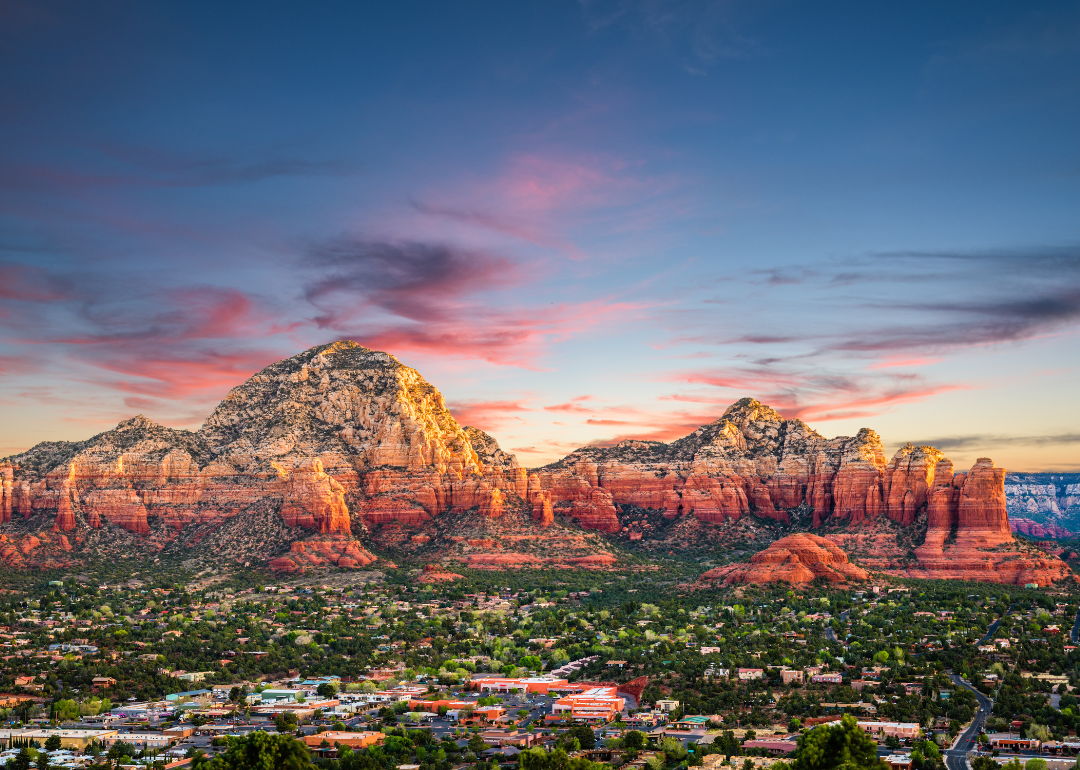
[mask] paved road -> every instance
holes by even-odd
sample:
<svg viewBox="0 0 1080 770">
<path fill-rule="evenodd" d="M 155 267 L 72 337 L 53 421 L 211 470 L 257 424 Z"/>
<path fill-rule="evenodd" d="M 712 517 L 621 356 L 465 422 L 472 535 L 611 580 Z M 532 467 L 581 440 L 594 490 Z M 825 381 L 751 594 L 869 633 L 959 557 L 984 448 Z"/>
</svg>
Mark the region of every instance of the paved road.
<svg viewBox="0 0 1080 770">
<path fill-rule="evenodd" d="M 972 722 L 952 748 L 944 751 L 947 770 L 967 770 L 966 754 L 975 748 L 975 741 L 985 721 L 989 717 L 992 706 L 992 701 L 958 676 L 950 672 L 950 676 L 954 684 L 967 688 L 974 694 L 979 704 L 979 709 Z"/>
<path fill-rule="evenodd" d="M 985 644 L 995 634 L 1003 619 L 1011 612 L 1013 606 L 1011 603 L 1005 613 L 989 626 L 986 635 L 977 642 L 977 645 Z M 1078 612 L 1076 624 L 1080 624 L 1080 612 Z M 1073 630 L 1074 636 L 1074 642 L 1077 629 L 1075 625 Z"/>
<path fill-rule="evenodd" d="M 834 643 L 840 643 L 834 630 L 830 627 L 826 627 L 824 633 L 827 640 Z M 840 614 L 839 618 L 842 622 L 846 621 L 849 610 L 845 610 Z M 1080 613 L 1078 613 L 1078 622 L 1080 622 Z"/>
</svg>

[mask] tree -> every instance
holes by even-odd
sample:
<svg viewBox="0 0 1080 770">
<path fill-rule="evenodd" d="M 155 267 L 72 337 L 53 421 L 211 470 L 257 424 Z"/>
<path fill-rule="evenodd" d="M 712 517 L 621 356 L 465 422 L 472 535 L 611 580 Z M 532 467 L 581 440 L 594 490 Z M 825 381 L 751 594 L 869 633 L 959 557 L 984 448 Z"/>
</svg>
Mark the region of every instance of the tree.
<svg viewBox="0 0 1080 770">
<path fill-rule="evenodd" d="M 55 751 L 60 749 L 62 745 L 62 741 L 59 735 L 50 735 L 46 740 L 44 745 L 45 751 Z"/>
<path fill-rule="evenodd" d="M 309 753 L 305 744 L 290 736 L 282 735 L 273 735 L 260 731 L 255 731 L 241 738 L 233 740 L 226 752 L 213 760 L 209 766 L 210 770 L 307 770 L 312 767 Z"/>
<path fill-rule="evenodd" d="M 337 691 L 336 687 L 332 683 L 324 682 L 318 686 L 316 691 L 320 698 L 327 700 L 333 698 Z"/>
<path fill-rule="evenodd" d="M 627 732 L 623 738 L 623 744 L 625 748 L 635 750 L 641 750 L 646 744 L 646 737 L 643 732 L 636 730 L 632 730 Z"/>
<path fill-rule="evenodd" d="M 48 756 L 44 751 L 40 751 L 37 756 L 36 769 L 39 770 L 49 770 L 51 766 L 49 760 Z"/>
<path fill-rule="evenodd" d="M 998 770 L 1002 766 L 990 757 L 980 756 L 971 760 L 971 764 L 972 770 Z"/>
<path fill-rule="evenodd" d="M 32 766 L 32 759 L 27 748 L 23 747 L 9 765 L 14 770 L 31 770 Z"/>
<path fill-rule="evenodd" d="M 1048 766 L 1046 760 L 1039 758 L 1031 758 L 1025 764 L 1025 770 L 1047 770 Z"/>
<path fill-rule="evenodd" d="M 673 760 L 680 763 L 688 755 L 688 751 L 681 741 L 671 737 L 663 739 L 660 745 L 661 750 L 669 760 Z"/>
<path fill-rule="evenodd" d="M 574 725 L 562 735 L 562 742 L 568 746 L 576 739 L 579 745 L 578 748 L 587 750 L 595 748 L 595 735 L 592 728 L 586 725 Z"/>
<path fill-rule="evenodd" d="M 797 758 L 792 766 L 794 770 L 878 770 L 886 766 L 878 759 L 876 743 L 859 728 L 853 716 L 845 715 L 840 722 L 820 726 L 799 738 Z"/>
</svg>

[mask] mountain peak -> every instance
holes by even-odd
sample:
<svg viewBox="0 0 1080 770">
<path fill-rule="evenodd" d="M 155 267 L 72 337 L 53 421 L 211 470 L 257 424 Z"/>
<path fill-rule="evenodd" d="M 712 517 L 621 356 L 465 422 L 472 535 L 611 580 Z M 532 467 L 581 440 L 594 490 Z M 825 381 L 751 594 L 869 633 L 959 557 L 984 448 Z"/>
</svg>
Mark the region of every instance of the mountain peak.
<svg viewBox="0 0 1080 770">
<path fill-rule="evenodd" d="M 765 421 L 770 422 L 783 422 L 784 418 L 781 414 L 771 407 L 762 403 L 751 397 L 745 397 L 730 405 L 721 419 L 727 419 L 741 426 L 751 422 Z"/>
</svg>

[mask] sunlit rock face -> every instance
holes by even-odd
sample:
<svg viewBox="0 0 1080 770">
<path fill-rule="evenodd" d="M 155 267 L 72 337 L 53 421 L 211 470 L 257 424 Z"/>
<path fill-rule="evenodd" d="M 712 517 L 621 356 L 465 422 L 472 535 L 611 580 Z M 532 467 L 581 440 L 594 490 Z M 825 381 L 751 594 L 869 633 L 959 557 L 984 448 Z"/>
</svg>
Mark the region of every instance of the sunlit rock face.
<svg viewBox="0 0 1080 770">
<path fill-rule="evenodd" d="M 160 540 L 192 527 L 225 522 L 256 507 L 272 507 L 299 538 L 306 532 L 349 538 L 370 526 L 395 521 L 414 525 L 448 511 L 475 509 L 479 516 L 500 516 L 506 505 L 524 501 L 528 479 L 513 457 L 481 430 L 461 427 L 447 410 L 442 395 L 413 370 L 390 356 L 347 341 L 314 348 L 268 367 L 229 393 L 198 432 L 172 430 L 139 416 L 85 442 L 52 442 L 0 462 L 0 520 L 46 521 L 58 533 L 114 527 Z M 371 557 L 337 548 L 333 561 L 369 562 Z"/>
<path fill-rule="evenodd" d="M 669 519 L 688 516 L 702 525 L 723 524 L 750 514 L 804 527 L 867 533 L 880 524 L 926 530 L 913 556 L 926 574 L 982 574 L 1011 582 L 1049 582 L 1067 573 L 1062 562 L 1033 563 L 1027 554 L 1006 551 L 1013 542 L 1005 510 L 1004 471 L 981 459 L 968 473 L 954 473 L 951 463 L 932 447 L 905 446 L 887 462 L 878 435 L 866 428 L 853 437 L 825 438 L 798 419 L 785 420 L 777 411 L 748 397 L 735 403 L 717 420 L 674 442 L 626 441 L 609 448 L 585 447 L 548 466 L 527 472 L 485 432 L 457 424 L 436 388 L 391 355 L 342 340 L 270 365 L 230 392 L 197 432 L 174 430 L 138 416 L 84 442 L 44 442 L 25 453 L 0 460 L 0 522 L 9 564 L 68 563 L 82 550 L 117 532 L 138 538 L 144 553 L 181 545 L 226 549 L 221 554 L 238 562 L 258 558 L 290 572 L 317 566 L 368 566 L 375 557 L 359 543 L 374 527 L 424 528 L 448 514 L 490 521 L 525 521 L 538 532 L 556 532 L 568 522 L 605 533 L 620 532 L 620 506 L 654 509 Z M 897 555 L 879 548 L 881 569 L 896 569 Z"/>
<path fill-rule="evenodd" d="M 748 564 L 730 565 L 712 570 L 704 574 L 698 581 L 702 584 L 718 583 L 722 584 L 784 582 L 795 584 L 807 583 L 820 578 L 834 584 L 867 580 L 871 576 L 867 571 L 849 562 L 845 553 L 832 541 L 810 534 L 796 534 L 774 541 L 767 549 L 754 555 Z"/>
<path fill-rule="evenodd" d="M 825 438 L 799 420 L 785 420 L 778 412 L 750 398 L 733 403 L 719 420 L 671 443 L 626 441 L 610 448 L 587 447 L 529 475 L 529 498 L 551 505 L 553 512 L 576 518 L 583 526 L 613 533 L 619 529 L 618 509 L 624 505 L 661 510 L 667 517 L 692 516 L 706 524 L 735 520 L 750 513 L 788 523 L 793 512 L 812 510 L 811 527 L 841 528 L 850 532 L 872 532 L 883 519 L 908 528 L 925 526 L 925 538 L 913 554 L 899 553 L 893 537 L 861 540 L 876 551 L 875 568 L 923 577 L 957 577 L 1013 583 L 1036 582 L 1044 586 L 1069 577 L 1068 567 L 1058 559 L 1009 549 L 1014 542 L 1005 509 L 1004 470 L 981 458 L 969 472 L 954 473 L 952 463 L 933 447 L 905 445 L 887 462 L 880 439 L 873 430 L 863 429 L 854 437 Z M 911 554 L 917 561 L 916 568 L 901 564 Z M 797 564 L 791 574 L 806 574 Z"/>
</svg>

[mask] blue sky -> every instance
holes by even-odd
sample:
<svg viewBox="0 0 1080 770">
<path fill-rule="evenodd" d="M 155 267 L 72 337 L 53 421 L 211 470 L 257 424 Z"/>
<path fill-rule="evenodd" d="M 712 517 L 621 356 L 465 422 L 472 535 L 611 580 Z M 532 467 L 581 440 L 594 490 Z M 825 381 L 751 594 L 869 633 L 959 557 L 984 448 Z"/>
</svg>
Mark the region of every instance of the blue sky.
<svg viewBox="0 0 1080 770">
<path fill-rule="evenodd" d="M 1071 3 L 837 4 L 762 2 L 322 3 L 49 3 L 0 3 L 0 456 L 45 440 L 84 438 L 138 412 L 175 427 L 195 428 L 230 388 L 269 362 L 342 337 L 394 353 L 441 389 L 460 420 L 487 429 L 530 466 L 553 460 L 579 445 L 628 437 L 675 438 L 718 416 L 736 398 L 751 395 L 834 436 L 873 426 L 888 446 L 933 440 L 962 466 L 985 454 L 1016 470 L 1080 468 L 1077 335 L 1080 296 L 1080 8 Z"/>
</svg>

